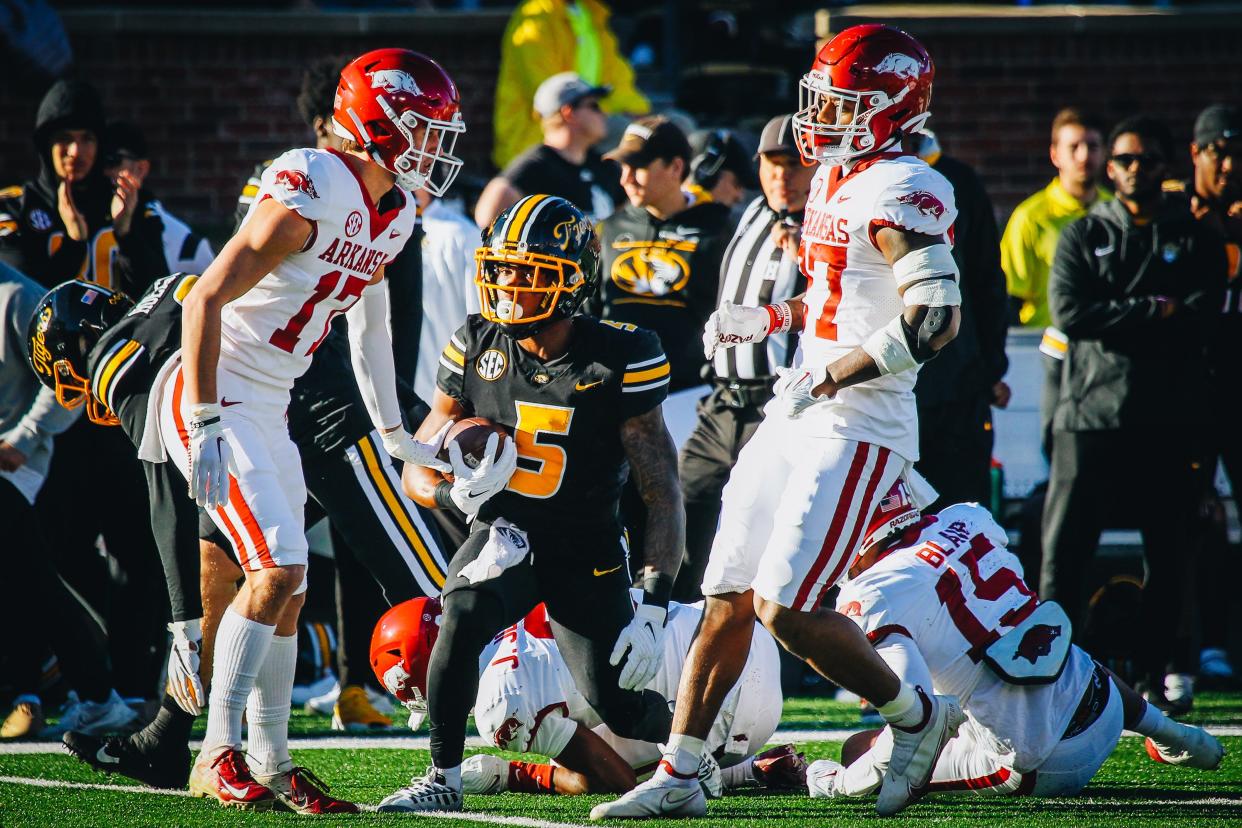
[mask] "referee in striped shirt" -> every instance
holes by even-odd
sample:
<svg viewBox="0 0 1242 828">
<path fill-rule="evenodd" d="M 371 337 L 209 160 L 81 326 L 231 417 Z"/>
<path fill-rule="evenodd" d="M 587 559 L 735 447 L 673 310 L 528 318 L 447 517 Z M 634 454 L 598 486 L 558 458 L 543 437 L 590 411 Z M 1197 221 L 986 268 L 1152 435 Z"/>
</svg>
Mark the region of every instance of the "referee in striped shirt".
<svg viewBox="0 0 1242 828">
<path fill-rule="evenodd" d="M 718 350 L 711 365 L 712 392 L 699 403 L 697 425 L 681 451 L 679 465 L 686 510 L 686 553 L 674 588 L 674 599 L 685 602 L 701 599 L 700 586 L 718 520 L 722 490 L 738 454 L 763 418 L 762 408 L 771 397 L 776 368 L 789 365 L 797 343 L 794 333 L 770 336 L 758 344 Z M 771 119 L 762 132 L 757 156 L 762 194 L 747 206 L 721 262 L 719 299 L 747 306 L 762 306 L 800 294 L 805 288 L 805 280 L 798 270 L 797 254 L 802 216 L 815 168 L 802 165 L 788 114 Z"/>
</svg>

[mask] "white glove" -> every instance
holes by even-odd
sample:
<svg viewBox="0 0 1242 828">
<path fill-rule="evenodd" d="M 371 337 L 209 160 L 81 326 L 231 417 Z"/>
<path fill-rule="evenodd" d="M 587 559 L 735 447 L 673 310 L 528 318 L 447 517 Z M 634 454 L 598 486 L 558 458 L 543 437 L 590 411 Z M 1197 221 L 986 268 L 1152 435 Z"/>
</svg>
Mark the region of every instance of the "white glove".
<svg viewBox="0 0 1242 828">
<path fill-rule="evenodd" d="M 806 776 L 809 795 L 813 798 L 834 798 L 844 794 L 838 788 L 838 780 L 846 769 L 841 763 L 827 759 L 821 759 L 813 762 L 808 767 Z"/>
<path fill-rule="evenodd" d="M 199 673 L 201 645 L 201 618 L 185 621 L 168 623 L 167 628 L 173 636 L 168 659 L 166 691 L 186 713 L 196 716 L 202 713 L 202 706 L 206 699 Z"/>
<path fill-rule="evenodd" d="M 629 655 L 619 677 L 618 686 L 625 690 L 640 690 L 648 684 L 659 669 L 663 656 L 662 641 L 665 631 L 664 626 L 667 615 L 667 608 L 640 603 L 636 608 L 634 618 L 622 631 L 611 654 L 610 665 L 617 666 L 628 649 Z"/>
<path fill-rule="evenodd" d="M 453 422 L 448 420 L 428 443 L 416 441 L 402 426 L 387 432 L 381 432 L 381 438 L 386 451 L 389 455 L 406 463 L 427 467 L 443 472 L 452 472 L 449 464 L 437 458 L 445 437 Z"/>
<path fill-rule="evenodd" d="M 411 731 L 416 732 L 421 728 L 427 717 L 428 713 L 427 702 L 419 695 L 417 699 L 408 702 L 404 702 L 403 705 L 409 713 L 407 724 Z"/>
<path fill-rule="evenodd" d="M 474 516 L 486 501 L 504 489 L 517 466 L 517 451 L 513 439 L 506 439 L 500 455 L 496 457 L 496 449 L 500 434 L 492 433 L 486 443 L 483 461 L 474 469 L 465 463 L 460 446 L 455 442 L 449 443 L 448 450 L 454 479 L 449 495 L 456 506 L 467 516 Z"/>
<path fill-rule="evenodd" d="M 812 390 L 821 380 L 815 372 L 799 368 L 790 368 L 778 367 L 776 371 L 778 378 L 773 387 L 774 396 L 787 417 L 796 418 L 811 405 L 824 398 L 812 396 Z"/>
<path fill-rule="evenodd" d="M 727 300 L 722 300 L 719 307 L 711 313 L 704 327 L 703 338 L 704 352 L 707 359 L 712 359 L 717 348 L 726 348 L 762 340 L 768 335 L 771 319 L 767 309 L 737 305 Z"/>
<path fill-rule="evenodd" d="M 229 500 L 229 472 L 236 472 L 236 466 L 221 421 L 219 404 L 200 403 L 191 405 L 187 428 L 190 444 L 189 493 L 198 506 L 208 509 L 225 507 Z"/>
<path fill-rule="evenodd" d="M 527 534 L 505 519 L 499 517 L 489 529 L 489 538 L 476 558 L 460 570 L 459 574 L 474 584 L 497 577 L 504 571 L 520 562 L 526 557 L 530 550 Z"/>
</svg>

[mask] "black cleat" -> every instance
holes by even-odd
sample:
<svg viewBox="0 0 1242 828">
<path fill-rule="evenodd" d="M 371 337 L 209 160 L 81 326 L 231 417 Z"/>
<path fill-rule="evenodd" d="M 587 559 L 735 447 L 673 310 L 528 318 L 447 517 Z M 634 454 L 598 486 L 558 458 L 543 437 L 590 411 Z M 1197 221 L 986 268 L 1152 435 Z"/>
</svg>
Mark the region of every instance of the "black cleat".
<svg viewBox="0 0 1242 828">
<path fill-rule="evenodd" d="M 117 773 L 154 788 L 183 789 L 188 785 L 191 757 L 188 745 L 150 748 L 144 751 L 142 742 L 135 738 L 137 734 L 126 736 L 97 737 L 70 731 L 63 736 L 63 743 L 68 751 L 81 761 L 103 773 Z"/>
</svg>

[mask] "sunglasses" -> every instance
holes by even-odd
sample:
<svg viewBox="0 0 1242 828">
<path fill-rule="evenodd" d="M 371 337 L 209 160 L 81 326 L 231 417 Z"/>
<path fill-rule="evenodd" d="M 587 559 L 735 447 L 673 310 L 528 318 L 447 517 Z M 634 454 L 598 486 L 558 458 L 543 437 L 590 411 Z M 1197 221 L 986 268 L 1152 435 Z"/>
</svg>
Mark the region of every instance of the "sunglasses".
<svg viewBox="0 0 1242 828">
<path fill-rule="evenodd" d="M 1163 163 L 1164 159 L 1161 155 L 1153 153 L 1144 153 L 1140 154 L 1126 153 L 1111 155 L 1111 160 L 1123 168 L 1128 168 L 1133 165 L 1136 161 L 1141 163 L 1141 165 L 1146 166 Z"/>
</svg>

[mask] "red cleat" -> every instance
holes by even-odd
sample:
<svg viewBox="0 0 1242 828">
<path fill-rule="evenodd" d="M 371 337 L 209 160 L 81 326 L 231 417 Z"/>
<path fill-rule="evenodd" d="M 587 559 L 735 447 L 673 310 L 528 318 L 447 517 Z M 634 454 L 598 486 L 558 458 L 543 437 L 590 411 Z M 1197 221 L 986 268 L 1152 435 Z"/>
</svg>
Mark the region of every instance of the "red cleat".
<svg viewBox="0 0 1242 828">
<path fill-rule="evenodd" d="M 190 774 L 189 789 L 192 796 L 214 798 L 222 805 L 249 810 L 272 810 L 277 804 L 276 795 L 253 778 L 242 752 L 230 748 L 223 751 L 208 765 L 206 755 L 201 753 Z"/>
<path fill-rule="evenodd" d="M 270 775 L 259 775 L 258 780 L 276 796 L 280 809 L 309 815 L 360 813 L 359 807 L 351 802 L 334 798 L 328 795 L 329 786 L 308 769 L 296 766 L 288 771 Z"/>
</svg>

